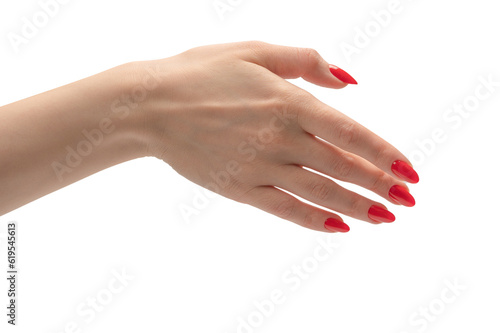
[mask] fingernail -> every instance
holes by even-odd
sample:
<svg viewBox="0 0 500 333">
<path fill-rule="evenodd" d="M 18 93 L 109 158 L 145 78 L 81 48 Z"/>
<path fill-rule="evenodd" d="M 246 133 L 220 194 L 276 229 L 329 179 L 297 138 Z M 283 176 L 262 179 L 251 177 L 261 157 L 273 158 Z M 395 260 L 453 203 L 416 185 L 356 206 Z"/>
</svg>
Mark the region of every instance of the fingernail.
<svg viewBox="0 0 500 333">
<path fill-rule="evenodd" d="M 384 208 L 379 206 L 373 205 L 369 209 L 368 213 L 368 217 L 374 221 L 377 222 L 391 222 L 395 221 L 395 216 L 390 212 Z"/>
<path fill-rule="evenodd" d="M 324 226 L 327 230 L 337 232 L 347 232 L 350 230 L 349 226 L 342 221 L 338 219 L 333 218 L 329 218 L 325 221 Z"/>
<path fill-rule="evenodd" d="M 418 175 L 412 167 L 407 163 L 403 161 L 399 160 L 393 162 L 391 169 L 395 175 L 404 180 L 411 183 L 418 183 L 419 181 L 419 177 Z"/>
<path fill-rule="evenodd" d="M 389 195 L 392 199 L 405 206 L 411 207 L 415 205 L 415 200 L 405 187 L 399 185 L 395 185 L 391 187 L 389 191 Z"/>
<path fill-rule="evenodd" d="M 329 65 L 330 72 L 337 78 L 340 80 L 345 83 L 352 84 L 358 84 L 356 80 L 350 75 L 339 67 L 333 65 Z"/>
</svg>

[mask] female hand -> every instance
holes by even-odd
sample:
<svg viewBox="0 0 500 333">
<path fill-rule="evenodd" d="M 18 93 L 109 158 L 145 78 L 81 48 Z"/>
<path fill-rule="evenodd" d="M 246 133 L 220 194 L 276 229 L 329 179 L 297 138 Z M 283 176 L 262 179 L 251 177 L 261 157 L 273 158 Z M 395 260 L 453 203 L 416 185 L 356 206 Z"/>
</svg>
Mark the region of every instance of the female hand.
<svg viewBox="0 0 500 333">
<path fill-rule="evenodd" d="M 333 179 L 350 182 L 371 190 L 392 203 L 413 206 L 414 201 L 403 181 L 418 182 L 418 177 L 403 154 L 391 145 L 358 123 L 284 79 L 301 77 L 310 82 L 327 88 L 342 88 L 347 85 L 336 77 L 350 83 L 356 83 L 348 74 L 330 65 L 314 50 L 272 45 L 260 42 L 237 43 L 200 47 L 167 59 L 134 63 L 137 73 L 146 73 L 145 68 L 154 68 L 161 78 L 159 86 L 152 90 L 143 104 L 145 155 L 161 158 L 187 179 L 231 199 L 254 206 L 279 217 L 318 231 L 349 231 L 348 227 L 334 211 L 370 223 L 392 222 L 395 218 L 384 205 L 348 190 L 337 184 Z M 281 189 L 325 208 L 319 208 L 299 200 Z"/>
<path fill-rule="evenodd" d="M 0 110 L 0 215 L 108 167 L 142 156 L 155 156 L 164 160 L 182 175 L 196 183 L 229 198 L 251 205 L 311 229 L 323 231 L 346 231 L 350 228 L 343 223 L 340 217 L 327 209 L 372 223 L 391 222 L 395 218 L 384 205 L 347 190 L 335 183 L 334 179 L 350 182 L 369 189 L 395 204 L 413 205 L 414 201 L 402 180 L 417 182 L 418 177 L 404 156 L 391 145 L 338 111 L 320 102 L 308 93 L 284 79 L 301 77 L 318 85 L 340 89 L 355 80 L 339 68 L 329 65 L 313 50 L 271 45 L 259 42 L 248 42 L 195 48 L 179 55 L 161 60 L 129 63 L 62 87 L 4 106 Z M 281 190 L 286 191 L 320 206 L 324 209 L 308 204 Z"/>
</svg>

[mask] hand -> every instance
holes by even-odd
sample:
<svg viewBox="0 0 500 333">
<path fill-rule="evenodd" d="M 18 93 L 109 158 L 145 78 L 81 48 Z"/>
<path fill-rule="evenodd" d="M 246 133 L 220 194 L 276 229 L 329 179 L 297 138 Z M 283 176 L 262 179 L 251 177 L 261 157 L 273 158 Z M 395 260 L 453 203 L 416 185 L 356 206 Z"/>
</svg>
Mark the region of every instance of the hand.
<svg viewBox="0 0 500 333">
<path fill-rule="evenodd" d="M 255 207 L 308 228 L 321 231 L 348 231 L 349 227 L 333 211 L 372 223 L 391 222 L 395 219 L 384 205 L 342 187 L 328 177 L 360 185 L 376 193 L 393 204 L 413 205 L 414 201 L 403 180 L 417 182 L 418 178 L 407 158 L 394 147 L 358 123 L 285 80 L 299 77 L 318 85 L 331 88 L 342 88 L 347 86 L 330 72 L 328 63 L 313 50 L 279 46 L 256 42 L 239 43 L 199 47 L 170 58 L 135 64 L 156 68 L 162 77 L 160 86 L 150 94 L 144 114 L 144 139 L 147 143 L 146 155 L 155 156 L 165 161 L 186 178 L 226 197 Z M 326 209 L 319 208 L 297 199 L 282 189 Z"/>
</svg>

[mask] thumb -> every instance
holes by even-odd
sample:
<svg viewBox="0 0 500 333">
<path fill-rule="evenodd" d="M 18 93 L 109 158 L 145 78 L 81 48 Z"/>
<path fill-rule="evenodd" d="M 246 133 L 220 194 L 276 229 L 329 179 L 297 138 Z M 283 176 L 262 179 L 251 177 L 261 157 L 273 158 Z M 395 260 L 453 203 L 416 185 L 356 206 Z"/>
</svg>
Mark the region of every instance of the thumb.
<svg viewBox="0 0 500 333">
<path fill-rule="evenodd" d="M 357 84 L 356 80 L 345 71 L 336 66 L 328 64 L 320 55 L 316 50 L 308 48 L 302 48 L 282 46 L 258 42 L 248 42 L 248 49 L 253 52 L 245 52 L 246 55 L 245 60 L 253 62 L 266 68 L 285 79 L 289 79 L 301 77 L 305 80 L 320 86 L 332 88 L 342 88 L 349 84 Z"/>
</svg>

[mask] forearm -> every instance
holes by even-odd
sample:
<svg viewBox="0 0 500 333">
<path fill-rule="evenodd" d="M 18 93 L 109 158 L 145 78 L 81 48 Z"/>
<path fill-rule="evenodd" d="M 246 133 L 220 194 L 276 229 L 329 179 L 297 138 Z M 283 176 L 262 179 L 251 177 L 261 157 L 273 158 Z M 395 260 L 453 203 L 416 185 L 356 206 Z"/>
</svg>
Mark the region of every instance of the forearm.
<svg viewBox="0 0 500 333">
<path fill-rule="evenodd" d="M 137 76 L 134 65 L 126 64 L 82 80 L 2 107 L 0 113 L 0 214 L 4 214 L 27 203 L 106 168 L 128 160 L 143 156 L 145 149 L 142 141 L 141 108 L 131 95 L 137 85 Z"/>
</svg>

